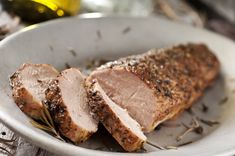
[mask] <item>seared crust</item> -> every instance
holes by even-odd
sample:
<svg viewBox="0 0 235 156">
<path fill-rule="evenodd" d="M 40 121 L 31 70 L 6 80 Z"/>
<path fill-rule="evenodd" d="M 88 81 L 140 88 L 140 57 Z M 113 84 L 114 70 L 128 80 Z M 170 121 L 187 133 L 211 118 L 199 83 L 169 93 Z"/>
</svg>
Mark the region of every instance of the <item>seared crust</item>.
<svg viewBox="0 0 235 156">
<path fill-rule="evenodd" d="M 62 135 L 63 135 L 75 143 L 80 143 L 88 139 L 94 132 L 90 132 L 80 127 L 75 123 L 73 121 L 63 100 L 61 93 L 61 91 L 58 85 L 58 80 L 53 80 L 55 81 L 52 81 L 45 93 L 46 95 L 47 104 L 52 117 Z"/>
<path fill-rule="evenodd" d="M 46 64 L 23 64 L 20 68 L 20 69 L 15 72 L 10 78 L 10 84 L 12 88 L 12 95 L 15 102 L 21 110 L 22 111 L 29 116 L 35 119 L 40 119 L 44 101 L 40 101 L 36 99 L 33 96 L 24 86 L 21 81 L 20 74 L 23 69 L 29 66 L 33 66 L 32 65 L 36 67 L 43 66 L 48 67 L 52 69 L 56 72 L 57 72 L 55 68 L 50 65 Z"/>
<path fill-rule="evenodd" d="M 93 83 L 89 88 L 88 90 L 89 104 L 91 110 L 94 114 L 95 118 L 97 118 L 105 127 L 109 132 L 123 148 L 125 150 L 130 152 L 135 151 L 141 148 L 142 148 L 143 144 L 144 144 L 145 140 L 143 140 L 136 135 L 127 127 L 126 127 L 112 110 L 109 105 L 106 104 L 99 91 L 95 91 L 93 88 Z"/>
<path fill-rule="evenodd" d="M 12 95 L 15 102 L 21 110 L 29 116 L 35 119 L 40 119 L 41 115 L 41 111 L 43 107 L 42 102 L 35 99 L 33 97 L 24 87 L 20 87 L 22 88 L 13 89 L 13 91 Z"/>
<path fill-rule="evenodd" d="M 159 108 L 161 108 L 161 112 L 156 112 L 155 117 L 155 122 L 153 122 L 152 126 L 145 129 L 146 132 L 153 130 L 158 124 L 168 119 L 173 118 L 181 113 L 185 109 L 189 108 L 203 93 L 204 89 L 210 85 L 218 74 L 219 70 L 219 62 L 215 55 L 203 44 L 188 44 L 186 45 L 181 45 L 166 49 L 162 49 L 158 50 L 154 49 L 146 53 L 122 58 L 116 61 L 110 62 L 104 65 L 96 70 L 108 69 L 106 68 L 115 69 L 123 69 L 134 74 L 146 83 L 149 87 L 155 91 L 156 99 L 156 103 Z"/>
</svg>

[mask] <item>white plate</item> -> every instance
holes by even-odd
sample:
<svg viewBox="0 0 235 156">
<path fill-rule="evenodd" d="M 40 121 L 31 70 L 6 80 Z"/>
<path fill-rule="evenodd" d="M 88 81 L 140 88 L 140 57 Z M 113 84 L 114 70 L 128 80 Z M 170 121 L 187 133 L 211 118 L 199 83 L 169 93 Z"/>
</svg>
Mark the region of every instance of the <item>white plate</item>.
<svg viewBox="0 0 235 156">
<path fill-rule="evenodd" d="M 235 78 L 235 44 L 230 40 L 207 31 L 194 28 L 156 18 L 121 18 L 114 18 L 82 19 L 75 18 L 62 19 L 31 26 L 7 38 L 0 43 L 0 116 L 1 121 L 30 141 L 35 144 L 50 151 L 63 155 L 110 155 L 110 153 L 97 150 L 88 149 L 83 147 L 93 148 L 99 146 L 99 141 L 93 140 L 81 145 L 82 147 L 76 146 L 62 142 L 50 136 L 44 132 L 31 126 L 29 122 L 29 118 L 22 113 L 14 103 L 11 97 L 11 91 L 9 85 L 8 78 L 23 62 L 42 63 L 48 63 L 53 65 L 60 70 L 65 68 L 65 63 L 75 66 L 81 67 L 88 59 L 95 58 L 114 58 L 121 56 L 143 52 L 151 48 L 157 48 L 169 46 L 179 43 L 192 42 L 205 42 L 215 53 L 221 62 L 222 66 L 220 79 L 216 82 L 215 86 L 208 90 L 206 94 L 202 99 L 211 109 L 209 114 L 203 117 L 210 118 L 215 117 L 221 121 L 220 125 L 205 131 L 205 136 L 199 137 L 195 135 L 185 139 L 193 138 L 199 140 L 191 144 L 178 148 L 178 150 L 166 150 L 160 151 L 146 146 L 149 152 L 143 155 L 154 155 L 156 154 L 165 156 L 172 155 L 201 155 L 231 155 L 235 153 L 235 99 L 230 91 L 235 88 L 235 84 L 228 79 Z M 167 127 L 163 132 L 157 131 L 149 135 L 149 139 L 155 139 L 160 145 L 168 138 L 160 137 L 166 135 L 164 132 L 168 132 Z M 218 105 L 219 101 L 225 94 L 228 94 L 229 100 L 222 106 Z M 128 154 L 113 152 L 112 155 L 133 155 L 133 153 Z M 200 110 L 201 104 L 194 105 L 196 110 Z M 71 49 L 76 50 L 77 56 L 72 55 Z M 185 114 L 180 118 L 183 120 L 190 117 Z M 173 130 L 177 134 L 180 130 Z"/>
</svg>

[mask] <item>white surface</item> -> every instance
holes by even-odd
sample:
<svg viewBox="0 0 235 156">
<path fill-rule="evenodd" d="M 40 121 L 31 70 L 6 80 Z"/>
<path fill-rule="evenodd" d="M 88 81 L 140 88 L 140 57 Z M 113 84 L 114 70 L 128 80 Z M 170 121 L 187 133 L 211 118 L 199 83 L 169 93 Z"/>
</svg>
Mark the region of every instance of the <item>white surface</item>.
<svg viewBox="0 0 235 156">
<path fill-rule="evenodd" d="M 73 66 L 78 66 L 86 62 L 87 58 L 101 58 L 114 57 L 143 52 L 149 49 L 164 47 L 174 44 L 191 41 L 196 42 L 205 42 L 214 51 L 219 58 L 222 64 L 222 70 L 223 76 L 226 81 L 225 84 L 226 90 L 232 90 L 235 84 L 227 80 L 231 78 L 235 78 L 235 44 L 231 41 L 218 35 L 205 31 L 155 18 L 111 18 L 89 19 L 82 19 L 73 18 L 69 19 L 64 19 L 48 22 L 38 26 L 32 26 L 25 29 L 24 30 L 9 37 L 0 43 L 0 100 L 0 117 L 1 121 L 35 144 L 50 151 L 63 155 L 110 155 L 110 153 L 88 149 L 64 143 L 35 128 L 30 125 L 29 120 L 17 107 L 14 103 L 11 97 L 11 93 L 8 80 L 8 76 L 12 74 L 23 62 L 40 63 L 48 63 L 53 65 L 59 69 L 64 69 L 66 62 Z M 182 147 L 177 150 L 171 150 L 151 152 L 142 154 L 143 155 L 184 155 L 231 155 L 235 153 L 235 105 L 234 107 L 235 98 L 230 95 L 223 112 L 220 126 L 215 130 L 195 143 Z M 72 47 L 78 54 L 75 58 L 69 51 Z M 118 153 L 111 153 L 118 155 L 135 155 L 132 153 L 128 154 Z M 217 89 L 217 93 L 223 94 L 223 90 Z M 123 33 L 128 27 L 130 28 L 128 32 Z M 212 97 L 217 95 L 209 95 Z"/>
</svg>

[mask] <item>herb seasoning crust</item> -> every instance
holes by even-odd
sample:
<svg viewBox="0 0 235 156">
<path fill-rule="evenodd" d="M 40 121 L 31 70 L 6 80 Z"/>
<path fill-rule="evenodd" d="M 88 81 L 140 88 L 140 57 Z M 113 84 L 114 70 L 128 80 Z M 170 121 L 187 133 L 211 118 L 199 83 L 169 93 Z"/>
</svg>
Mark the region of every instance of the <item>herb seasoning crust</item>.
<svg viewBox="0 0 235 156">
<path fill-rule="evenodd" d="M 157 125 L 166 120 L 176 118 L 184 110 L 190 107 L 198 98 L 202 96 L 204 91 L 206 87 L 210 86 L 213 81 L 219 73 L 220 64 L 216 56 L 210 51 L 206 45 L 202 44 L 194 44 L 190 43 L 188 44 L 175 46 L 171 48 L 161 49 L 153 49 L 144 54 L 136 55 L 131 56 L 119 59 L 116 61 L 109 62 L 99 68 L 95 71 L 100 71 L 109 69 L 112 70 L 123 70 L 133 74 L 145 83 L 149 88 L 153 90 L 156 98 L 155 105 L 157 111 L 153 113 L 154 121 L 148 126 L 142 124 L 145 132 L 149 132 L 153 130 Z M 132 117 L 135 118 L 135 113 L 129 112 Z M 124 110 L 128 108 L 124 106 Z M 136 119 L 140 124 L 140 122 Z"/>
</svg>

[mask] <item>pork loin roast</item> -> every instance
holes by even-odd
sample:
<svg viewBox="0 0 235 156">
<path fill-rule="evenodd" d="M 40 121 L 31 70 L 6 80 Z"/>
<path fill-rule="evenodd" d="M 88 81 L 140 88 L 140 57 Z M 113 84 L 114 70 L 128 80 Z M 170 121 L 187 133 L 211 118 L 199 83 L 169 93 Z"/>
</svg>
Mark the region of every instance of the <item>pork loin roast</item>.
<svg viewBox="0 0 235 156">
<path fill-rule="evenodd" d="M 131 152 L 131 151 L 135 151 L 141 148 L 146 140 L 146 138 L 141 129 L 140 125 L 135 120 L 130 117 L 127 111 L 123 109 L 111 100 L 102 89 L 99 84 L 94 82 L 89 88 L 88 94 L 89 98 L 89 105 L 91 109 L 91 110 L 98 119 L 105 127 L 117 141 L 125 150 Z"/>
<path fill-rule="evenodd" d="M 160 123 L 168 119 L 170 119 L 176 116 L 185 109 L 191 106 L 193 102 L 197 100 L 202 95 L 205 88 L 210 85 L 215 78 L 219 71 L 219 62 L 215 55 L 203 44 L 188 44 L 186 45 L 181 45 L 166 49 L 162 49 L 158 50 L 154 49 L 146 53 L 122 58 L 116 61 L 110 62 L 100 67 L 92 73 L 87 79 L 88 82 L 92 82 L 95 78 L 98 81 L 101 87 L 108 96 L 117 104 L 128 111 L 131 116 L 142 126 L 144 132 L 150 132 Z"/>
<path fill-rule="evenodd" d="M 84 141 L 93 133 L 97 131 L 97 121 L 92 118 L 88 105 L 88 101 L 85 86 L 85 81 L 83 76 L 78 69 L 71 68 L 61 72 L 60 76 L 58 76 L 55 80 L 50 83 L 48 90 L 46 90 L 46 96 L 48 107 L 54 121 L 58 127 L 61 134 L 68 138 L 75 143 L 79 143 Z"/>
<path fill-rule="evenodd" d="M 22 111 L 31 117 L 38 119 L 41 117 L 41 111 L 43 107 L 43 103 L 45 99 L 45 91 L 48 87 L 49 82 L 53 79 L 59 74 L 55 68 L 50 65 L 46 64 L 23 64 L 18 71 L 15 72 L 10 78 L 11 84 L 13 91 L 12 95 L 16 103 Z"/>
</svg>

